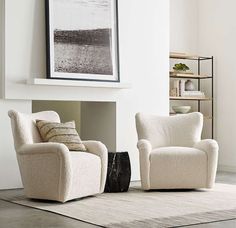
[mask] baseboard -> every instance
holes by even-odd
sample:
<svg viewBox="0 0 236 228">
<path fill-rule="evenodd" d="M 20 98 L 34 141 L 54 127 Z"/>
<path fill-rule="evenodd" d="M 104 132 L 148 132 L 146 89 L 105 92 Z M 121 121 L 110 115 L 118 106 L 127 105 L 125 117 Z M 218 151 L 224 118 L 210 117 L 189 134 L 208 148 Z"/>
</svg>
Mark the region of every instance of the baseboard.
<svg viewBox="0 0 236 228">
<path fill-rule="evenodd" d="M 221 165 L 218 166 L 218 171 L 232 172 L 236 172 L 236 166 Z"/>
</svg>

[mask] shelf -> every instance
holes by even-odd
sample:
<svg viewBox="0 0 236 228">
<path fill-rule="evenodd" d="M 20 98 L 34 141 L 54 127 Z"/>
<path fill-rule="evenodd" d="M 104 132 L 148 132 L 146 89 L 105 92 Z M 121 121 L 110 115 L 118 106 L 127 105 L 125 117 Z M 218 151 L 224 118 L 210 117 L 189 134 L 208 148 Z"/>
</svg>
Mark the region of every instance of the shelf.
<svg viewBox="0 0 236 228">
<path fill-rule="evenodd" d="M 212 98 L 204 97 L 205 98 L 195 97 L 176 97 L 170 96 L 170 100 L 192 100 L 207 101 L 212 100 Z"/>
<path fill-rule="evenodd" d="M 197 66 L 197 70 L 195 73 L 190 71 L 175 71 L 174 69 L 169 71 L 170 84 L 176 80 L 173 79 L 177 79 L 179 81 L 191 79 L 195 81 L 197 85 L 197 89 L 200 90 L 201 86 L 201 83 L 211 82 L 211 87 L 212 97 L 203 97 L 197 95 L 199 94 L 195 94 L 195 96 L 187 96 L 187 94 L 184 96 L 170 96 L 169 98 L 170 102 L 177 101 L 183 101 L 180 103 L 184 103 L 184 101 L 189 101 L 196 102 L 197 104 L 197 109 L 200 113 L 201 109 L 201 106 L 203 101 L 210 101 L 207 104 L 211 114 L 210 116 L 204 116 L 204 120 L 212 122 L 211 123 L 211 138 L 214 138 L 214 109 L 213 104 L 214 94 L 213 90 L 214 70 L 213 72 L 214 64 L 214 58 L 213 56 L 207 57 L 198 55 L 194 55 L 182 52 L 170 52 L 169 55 L 169 59 L 170 57 L 171 64 L 179 62 L 186 62 L 193 61 L 192 63 Z M 201 67 L 201 62 L 204 61 L 204 63 L 206 59 L 206 63 L 211 67 L 211 72 L 205 72 L 206 74 L 202 74 Z M 179 89 L 184 90 L 184 85 L 181 84 L 179 85 L 174 83 L 174 87 L 181 87 L 176 89 Z M 171 110 L 170 115 L 180 115 L 175 113 L 175 112 Z M 178 94 L 173 90 L 171 94 Z M 209 79 L 207 80 L 200 80 L 202 79 Z M 181 93 L 179 94 L 183 94 L 185 93 Z"/>
<path fill-rule="evenodd" d="M 180 113 L 174 113 L 172 112 L 168 114 L 171 116 L 179 115 L 183 115 Z M 208 120 L 212 120 L 212 117 L 210 116 L 204 116 L 204 118 Z"/>
<path fill-rule="evenodd" d="M 209 60 L 213 58 L 211 57 L 205 57 L 196 55 L 192 55 L 184 53 L 170 52 L 170 56 L 169 57 L 173 59 L 180 59 L 195 60 Z"/>
<path fill-rule="evenodd" d="M 77 87 L 82 87 L 101 88 L 120 89 L 127 89 L 131 88 L 131 85 L 129 83 L 111 82 L 106 82 L 92 81 L 88 81 L 70 80 L 50 79 L 36 78 L 35 78 L 34 79 L 30 79 L 26 82 L 29 84 L 34 85 L 58 86 Z"/>
<path fill-rule="evenodd" d="M 208 75 L 204 75 L 190 74 L 178 73 L 174 74 L 173 72 L 170 72 L 170 78 L 183 78 L 198 79 L 203 79 L 212 78 L 212 77 Z"/>
</svg>

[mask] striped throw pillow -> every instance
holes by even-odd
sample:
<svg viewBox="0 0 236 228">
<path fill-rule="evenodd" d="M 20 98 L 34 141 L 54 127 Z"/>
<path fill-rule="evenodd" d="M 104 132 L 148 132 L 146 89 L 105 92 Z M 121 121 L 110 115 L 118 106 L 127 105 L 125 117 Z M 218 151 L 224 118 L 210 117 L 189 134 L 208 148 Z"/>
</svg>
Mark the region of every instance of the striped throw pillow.
<svg viewBox="0 0 236 228">
<path fill-rule="evenodd" d="M 44 142 L 53 142 L 62 143 L 66 145 L 70 151 L 86 151 L 86 147 L 85 146 L 82 142 L 78 133 L 75 128 L 75 123 L 73 120 L 72 122 L 60 123 L 50 122 L 42 120 L 36 120 L 36 125 Z"/>
</svg>

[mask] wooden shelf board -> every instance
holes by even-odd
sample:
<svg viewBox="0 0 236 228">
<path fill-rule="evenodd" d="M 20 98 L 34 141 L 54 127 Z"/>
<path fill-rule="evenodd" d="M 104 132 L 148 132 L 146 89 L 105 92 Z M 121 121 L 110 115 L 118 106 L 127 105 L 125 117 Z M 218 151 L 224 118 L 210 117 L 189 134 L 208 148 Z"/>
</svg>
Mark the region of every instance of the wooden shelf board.
<svg viewBox="0 0 236 228">
<path fill-rule="evenodd" d="M 193 78 L 197 79 L 201 79 L 212 78 L 212 77 L 208 75 L 204 75 L 190 74 L 179 73 L 173 74 L 175 73 L 170 72 L 170 78 L 188 78 L 195 79 Z"/>
<path fill-rule="evenodd" d="M 181 113 L 177 113 L 171 112 L 168 114 L 171 116 L 177 115 L 181 115 Z M 210 116 L 204 116 L 205 119 L 207 119 L 211 120 L 213 118 Z"/>
<path fill-rule="evenodd" d="M 183 59 L 196 60 L 200 60 L 211 59 L 211 57 L 206 57 L 195 55 L 188 54 L 184 53 L 170 52 L 170 53 L 169 57 L 173 59 Z"/>
<path fill-rule="evenodd" d="M 199 97 L 176 97 L 170 96 L 170 100 L 204 100 L 202 101 L 207 100 L 212 100 L 212 98 L 206 97 L 203 98 Z"/>
<path fill-rule="evenodd" d="M 213 118 L 214 117 L 208 116 L 204 116 L 205 119 L 212 120 Z"/>
</svg>

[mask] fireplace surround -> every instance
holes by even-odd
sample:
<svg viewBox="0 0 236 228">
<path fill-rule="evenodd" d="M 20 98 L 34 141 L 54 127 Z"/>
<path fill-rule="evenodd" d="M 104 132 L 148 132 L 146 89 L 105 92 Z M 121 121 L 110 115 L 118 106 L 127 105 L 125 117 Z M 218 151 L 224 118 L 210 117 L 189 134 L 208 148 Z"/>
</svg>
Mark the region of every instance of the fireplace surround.
<svg viewBox="0 0 236 228">
<path fill-rule="evenodd" d="M 108 150 L 112 151 L 116 151 L 116 102 L 100 102 L 62 101 L 35 101 L 35 99 L 32 103 L 32 112 L 37 112 L 41 111 L 52 110 L 57 112 L 61 118 L 61 121 L 64 122 L 75 120 L 77 130 L 83 140 L 97 140 L 103 142 L 107 146 Z"/>
</svg>

